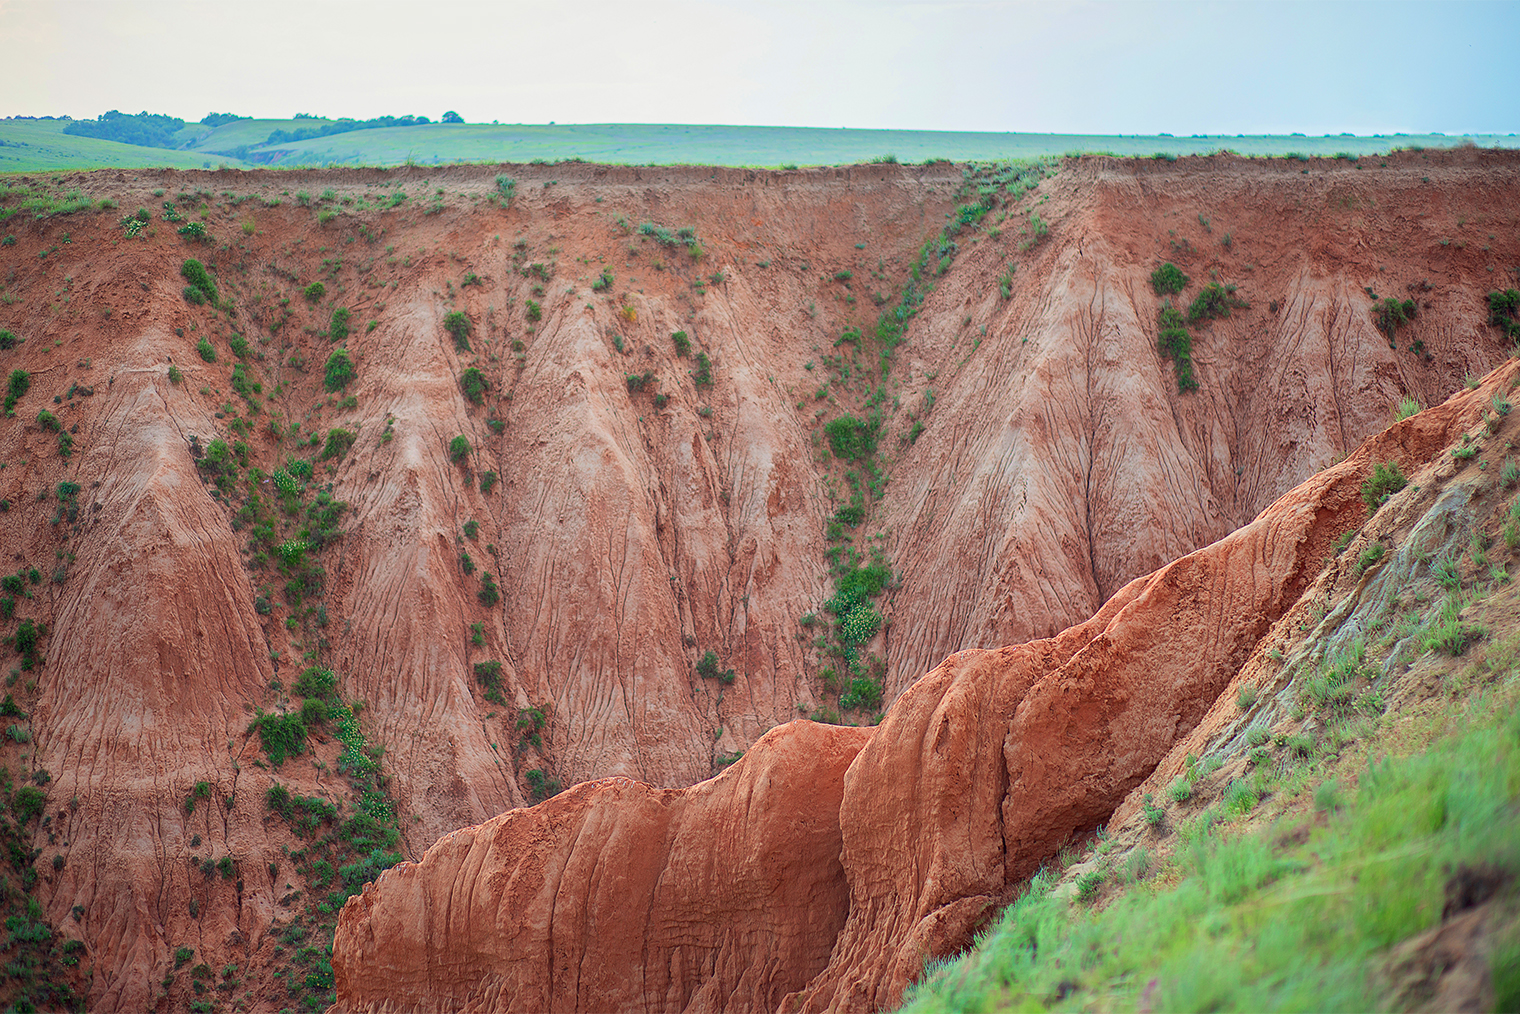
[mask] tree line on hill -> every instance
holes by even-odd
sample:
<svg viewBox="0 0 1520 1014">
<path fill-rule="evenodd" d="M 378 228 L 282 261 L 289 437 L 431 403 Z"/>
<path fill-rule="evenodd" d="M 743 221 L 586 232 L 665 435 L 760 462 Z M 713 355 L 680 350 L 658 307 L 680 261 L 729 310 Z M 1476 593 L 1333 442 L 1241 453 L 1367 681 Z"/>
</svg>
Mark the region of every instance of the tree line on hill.
<svg viewBox="0 0 1520 1014">
<path fill-rule="evenodd" d="M 138 114 L 127 114 L 111 109 L 95 119 L 73 120 L 64 129 L 63 133 L 146 147 L 177 148 L 175 135 L 185 127 L 184 119 L 144 111 Z M 425 125 L 431 123 L 427 116 L 384 116 L 363 120 L 344 118 L 312 127 L 304 127 L 293 130 L 275 129 L 266 140 L 268 144 L 287 143 L 359 130 Z M 210 113 L 199 122 L 213 129 L 248 117 L 230 113 Z M 447 111 L 441 118 L 441 123 L 464 123 L 458 112 Z M 310 114 L 298 114 L 297 119 L 318 119 Z"/>
</svg>

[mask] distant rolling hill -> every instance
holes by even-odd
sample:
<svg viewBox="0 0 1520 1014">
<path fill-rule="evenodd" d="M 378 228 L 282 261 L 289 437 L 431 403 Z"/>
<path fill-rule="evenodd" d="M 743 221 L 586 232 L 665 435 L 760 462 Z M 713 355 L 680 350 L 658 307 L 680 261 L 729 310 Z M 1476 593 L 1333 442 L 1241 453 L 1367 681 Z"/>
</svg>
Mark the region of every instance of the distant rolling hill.
<svg viewBox="0 0 1520 1014">
<path fill-rule="evenodd" d="M 0 120 L 0 172 L 149 166 L 211 167 L 428 164 L 581 160 L 613 164 L 766 166 L 851 164 L 888 159 L 911 163 L 940 158 L 958 161 L 1021 159 L 1081 152 L 1103 152 L 1123 156 L 1203 154 L 1226 149 L 1245 155 L 1364 156 L 1402 147 L 1447 147 L 1470 143 L 1483 147 L 1520 147 L 1514 135 L 1412 135 L 1307 137 L 1300 135 L 1203 136 L 1050 134 L 654 124 L 511 125 L 483 124 L 438 124 L 370 129 L 270 144 L 271 133 L 323 126 L 336 121 L 321 119 L 244 119 L 213 128 L 191 123 L 178 133 L 179 148 L 147 148 L 62 134 L 66 120 Z"/>
</svg>

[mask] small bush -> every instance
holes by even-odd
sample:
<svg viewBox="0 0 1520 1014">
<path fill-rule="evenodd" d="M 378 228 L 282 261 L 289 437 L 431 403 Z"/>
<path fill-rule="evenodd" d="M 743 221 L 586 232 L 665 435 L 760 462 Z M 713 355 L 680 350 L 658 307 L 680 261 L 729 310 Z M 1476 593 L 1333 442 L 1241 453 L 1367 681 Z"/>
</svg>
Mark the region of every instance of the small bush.
<svg viewBox="0 0 1520 1014">
<path fill-rule="evenodd" d="M 446 315 L 443 320 L 443 325 L 446 331 L 452 336 L 457 351 L 467 352 L 472 350 L 468 339 L 474 327 L 468 316 L 463 311 L 455 311 Z"/>
<path fill-rule="evenodd" d="M 712 363 L 705 352 L 699 352 L 696 357 L 697 368 L 693 373 L 694 384 L 698 387 L 705 387 L 713 385 Z"/>
<path fill-rule="evenodd" d="M 672 334 L 671 338 L 678 356 L 685 357 L 689 355 L 691 348 L 691 343 L 686 331 L 677 331 Z M 0 347 L 6 347 L 1 344 Z"/>
<path fill-rule="evenodd" d="M 879 428 L 879 420 L 862 420 L 847 414 L 830 421 L 825 428 L 825 434 L 835 457 L 850 461 L 865 460 L 875 453 Z"/>
<path fill-rule="evenodd" d="M 217 353 L 215 349 L 207 339 L 203 337 L 197 343 L 197 352 L 203 360 L 208 363 L 215 363 L 217 359 Z"/>
<path fill-rule="evenodd" d="M 1385 549 L 1382 543 L 1378 542 L 1367 547 L 1360 556 L 1358 562 L 1358 572 L 1364 572 L 1382 559 Z"/>
<path fill-rule="evenodd" d="M 480 477 L 480 490 L 482 494 L 488 493 L 494 486 L 498 480 L 498 474 L 494 471 L 484 471 Z"/>
<path fill-rule="evenodd" d="M 542 309 L 540 304 L 532 299 L 528 299 L 525 304 L 527 320 L 531 322 L 537 322 L 541 320 L 542 316 Z"/>
<path fill-rule="evenodd" d="M 1151 274 L 1150 281 L 1156 296 L 1181 293 L 1189 283 L 1189 278 L 1172 263 L 1166 262 Z"/>
<path fill-rule="evenodd" d="M 331 341 L 340 341 L 349 336 L 350 332 L 349 322 L 351 317 L 351 311 L 345 307 L 337 307 L 333 311 L 330 321 L 328 336 Z"/>
<path fill-rule="evenodd" d="M 1409 482 L 1395 461 L 1375 465 L 1372 475 L 1363 482 L 1361 489 L 1362 498 L 1371 512 L 1375 512 L 1390 496 L 1406 487 Z"/>
<path fill-rule="evenodd" d="M 472 403 L 478 405 L 483 404 L 485 392 L 488 388 L 488 384 L 483 373 L 477 367 L 469 367 L 460 376 L 461 389 L 468 400 Z"/>
<path fill-rule="evenodd" d="M 326 292 L 324 284 L 318 280 L 308 285 L 303 291 L 303 296 L 308 303 L 314 304 L 321 300 L 325 296 Z"/>
<path fill-rule="evenodd" d="M 1188 321 L 1196 321 L 1202 319 L 1229 318 L 1231 308 L 1245 308 L 1249 304 L 1235 295 L 1235 285 L 1224 286 L 1217 283 L 1210 283 L 1199 294 L 1190 306 L 1188 312 Z"/>
<path fill-rule="evenodd" d="M 496 605 L 500 599 L 499 587 L 490 571 L 482 571 L 481 581 L 483 586 L 477 591 L 477 597 L 481 604 L 488 607 Z"/>
<path fill-rule="evenodd" d="M 0 328 L 0 351 L 6 351 L 13 350 L 23 340 L 17 338 L 15 334 L 9 330 Z"/>
<path fill-rule="evenodd" d="M 358 437 L 356 432 L 339 428 L 332 428 L 328 432 L 320 460 L 327 460 L 334 457 L 342 459 Z"/>
<path fill-rule="evenodd" d="M 209 272 L 201 262 L 195 259 L 186 259 L 182 264 L 181 275 L 193 288 L 205 298 L 201 301 L 209 301 L 214 307 L 219 301 L 218 290 Z M 186 299 L 190 298 L 187 293 Z"/>
<path fill-rule="evenodd" d="M 1379 331 L 1383 333 L 1392 346 L 1396 346 L 1397 329 L 1417 315 L 1417 304 L 1412 300 L 1400 301 L 1390 297 L 1374 303 L 1373 310 L 1374 321 Z"/>
<path fill-rule="evenodd" d="M 459 435 L 451 439 L 448 447 L 450 462 L 457 463 L 466 458 L 471 453 L 471 444 L 464 435 Z"/>
<path fill-rule="evenodd" d="M 337 392 L 346 387 L 356 377 L 356 371 L 353 363 L 348 354 L 346 349 L 340 348 L 333 351 L 326 362 L 324 384 L 327 392 Z"/>
<path fill-rule="evenodd" d="M 307 729 L 298 714 L 277 715 L 260 712 L 248 728 L 249 733 L 258 732 L 264 751 L 274 766 L 278 767 L 289 757 L 304 754 Z"/>
</svg>

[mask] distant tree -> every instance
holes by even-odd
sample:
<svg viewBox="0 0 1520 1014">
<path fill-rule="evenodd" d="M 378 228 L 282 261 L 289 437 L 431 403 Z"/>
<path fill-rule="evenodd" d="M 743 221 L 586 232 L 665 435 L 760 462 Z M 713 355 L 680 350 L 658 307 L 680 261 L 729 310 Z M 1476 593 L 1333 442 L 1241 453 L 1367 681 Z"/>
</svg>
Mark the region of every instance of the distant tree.
<svg viewBox="0 0 1520 1014">
<path fill-rule="evenodd" d="M 441 118 L 441 123 L 465 123 L 464 119 L 456 112 L 451 110 L 444 113 Z"/>
<path fill-rule="evenodd" d="M 200 120 L 201 124 L 214 128 L 243 119 L 248 119 L 251 117 L 228 113 L 213 113 L 208 114 Z"/>
<path fill-rule="evenodd" d="M 94 120 L 78 120 L 70 122 L 64 129 L 64 133 L 147 147 L 174 147 L 174 133 L 185 127 L 184 121 L 179 118 L 144 112 L 134 115 L 111 109 Z"/>
</svg>

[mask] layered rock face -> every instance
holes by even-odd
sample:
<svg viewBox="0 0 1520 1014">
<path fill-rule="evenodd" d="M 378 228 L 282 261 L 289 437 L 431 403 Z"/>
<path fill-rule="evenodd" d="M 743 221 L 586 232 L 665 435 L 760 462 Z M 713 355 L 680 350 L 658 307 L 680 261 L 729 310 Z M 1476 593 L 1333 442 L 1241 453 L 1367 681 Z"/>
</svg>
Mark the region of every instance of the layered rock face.
<svg viewBox="0 0 1520 1014">
<path fill-rule="evenodd" d="M 874 752 L 889 727 L 936 742 L 917 712 L 927 688 L 981 686 L 943 693 L 964 758 L 1007 737 L 970 722 L 969 711 L 1002 709 L 1006 724 L 1042 686 L 1088 672 L 1123 610 L 1166 597 L 1129 582 L 1216 541 L 1387 422 L 1389 405 L 1405 393 L 1427 405 L 1507 353 L 1485 325 L 1486 266 L 1520 261 L 1512 229 L 1488 242 L 1520 189 L 1513 157 L 1471 152 L 1289 166 L 1224 157 L 1171 164 L 1083 158 L 1021 196 L 1004 189 L 980 227 L 945 233 L 946 216 L 977 196 L 959 167 L 871 166 L 807 171 L 515 167 L 516 196 L 506 207 L 493 169 L 93 174 L 57 181 L 120 207 L 156 209 L 134 239 L 111 213 L 8 219 L 0 325 L 24 340 L 0 354 L 0 368 L 28 371 L 32 386 L 0 433 L 0 528 L 16 567 L 40 572 L 8 625 L 46 623 L 39 663 L 12 684 L 28 738 L 3 740 L 0 763 L 45 786 L 47 823 L 26 824 L 46 920 L 84 948 L 78 985 L 92 1009 L 150 1009 L 190 998 L 191 978 L 173 956 L 236 968 L 248 1008 L 293 1002 L 273 976 L 291 954 L 278 937 L 295 919 L 317 937 L 332 930 L 331 887 L 312 888 L 310 846 L 265 801 L 271 787 L 340 807 L 351 817 L 363 796 L 339 767 L 342 745 L 331 725 L 277 768 L 249 725 L 260 712 L 294 713 L 309 664 L 331 667 L 383 777 L 400 850 L 414 860 L 445 835 L 533 802 L 555 786 L 597 783 L 507 823 L 591 820 L 621 829 L 645 870 L 775 870 L 774 815 L 727 816 L 729 857 L 701 868 L 695 819 L 655 818 L 671 807 L 712 815 L 766 766 L 767 735 L 807 744 L 812 790 L 790 806 L 819 822 L 815 892 L 853 899 L 804 927 L 776 914 L 775 946 L 745 933 L 694 932 L 691 962 L 667 957 L 647 989 L 619 994 L 664 1007 L 883 1002 L 913 960 L 894 950 L 889 967 L 833 961 L 840 947 L 934 949 L 970 926 L 1047 842 L 958 864 L 896 837 L 934 881 L 896 915 L 850 878 L 852 773 L 864 733 L 786 723 L 802 714 L 828 715 L 842 688 L 822 673 L 835 665 L 802 621 L 831 595 L 829 519 L 847 498 L 850 466 L 829 455 L 823 425 L 844 412 L 881 411 L 881 481 L 854 542 L 883 553 L 895 575 L 878 602 L 887 622 L 868 644 L 892 710 L 856 766 L 885 764 Z M 312 469 L 304 494 L 346 502 L 339 533 L 311 552 L 322 572 L 295 593 L 242 512 L 288 467 Z M 1172 365 L 1156 349 L 1158 306 L 1147 279 L 1170 259 L 1193 277 L 1237 284 L 1249 306 L 1192 328 L 1197 392 L 1178 394 Z M 1067 813 L 1048 815 L 1051 835 L 1094 815 L 1206 705 L 1211 674 L 1170 674 L 1167 716 Z M 1290 591 L 1298 562 L 1288 548 L 1255 563 L 1250 591 L 1232 590 L 1210 615 L 1231 626 L 1203 655 L 1223 665 Z M 591 1007 L 616 993 L 614 951 L 561 996 L 524 973 L 446 987 L 462 1002 Z M 934 256 L 921 273 L 923 300 L 883 373 L 871 326 L 897 300 L 927 239 Z M 1046 749 L 975 790 L 989 799 L 1069 776 Z M 1420 303 L 1393 350 L 1375 327 L 1368 294 L 1411 296 Z M 235 483 L 218 492 L 195 454 L 216 438 L 243 444 Z M 1031 732 L 1075 750 L 1110 699 Z M 224 309 L 185 297 L 181 268 L 193 256 L 214 269 Z M 902 768 L 891 788 L 960 806 L 946 785 Z M 181 238 L 158 210 L 167 198 L 214 242 Z M 649 889 L 649 911 L 685 920 L 696 905 Z M 355 379 L 328 391 L 323 364 L 346 348 Z M 761 925 L 769 890 L 723 904 Z M 701 678 L 692 670 L 711 649 L 733 681 Z M 583 917 L 541 901 L 543 928 Z M 874 905 L 894 927 L 889 938 L 858 921 Z M 739 752 L 746 758 L 717 782 L 694 786 Z M 459 312 L 472 330 L 457 342 L 444 327 Z M 531 936 L 506 919 L 499 929 L 526 948 Z"/>
</svg>

